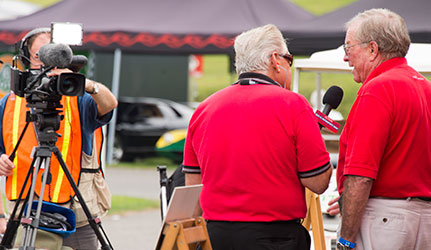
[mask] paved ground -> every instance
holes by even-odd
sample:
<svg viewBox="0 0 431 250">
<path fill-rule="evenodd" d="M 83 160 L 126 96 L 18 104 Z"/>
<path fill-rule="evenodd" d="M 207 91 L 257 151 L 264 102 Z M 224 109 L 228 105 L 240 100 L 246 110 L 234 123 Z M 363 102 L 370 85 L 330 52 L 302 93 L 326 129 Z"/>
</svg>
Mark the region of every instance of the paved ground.
<svg viewBox="0 0 431 250">
<path fill-rule="evenodd" d="M 107 216 L 102 219 L 102 225 L 106 232 L 111 242 L 116 250 L 153 250 L 161 227 L 161 219 L 159 209 L 147 211 L 128 213 L 121 215 Z M 159 184 L 159 174 L 156 169 L 140 169 L 108 168 L 106 171 L 106 178 L 114 195 L 125 195 L 135 197 L 139 197 L 156 200 L 159 200 L 160 185 Z M 326 249 L 331 250 L 329 239 L 335 237 L 335 231 L 338 222 L 338 218 L 330 218 L 324 217 L 324 225 L 326 232 L 327 245 Z"/>
<path fill-rule="evenodd" d="M 152 210 L 139 212 L 132 212 L 120 215 L 107 216 L 102 219 L 102 225 L 106 232 L 115 250 L 149 250 L 154 249 L 161 225 L 161 217 L 159 209 Z M 106 178 L 113 194 L 114 195 L 125 195 L 133 197 L 147 198 L 148 199 L 159 200 L 160 187 L 159 180 L 159 174 L 156 169 L 138 169 L 132 168 L 128 169 L 120 168 L 108 168 L 106 171 Z"/>
</svg>

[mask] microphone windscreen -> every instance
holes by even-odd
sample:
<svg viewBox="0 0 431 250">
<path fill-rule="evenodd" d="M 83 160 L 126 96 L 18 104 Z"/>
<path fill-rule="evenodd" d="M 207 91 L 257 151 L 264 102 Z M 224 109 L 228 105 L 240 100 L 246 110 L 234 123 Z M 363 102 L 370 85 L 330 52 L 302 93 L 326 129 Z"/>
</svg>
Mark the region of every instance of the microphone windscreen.
<svg viewBox="0 0 431 250">
<path fill-rule="evenodd" d="M 340 87 L 333 85 L 327 90 L 323 98 L 323 104 L 328 104 L 334 109 L 336 109 L 339 105 L 340 104 L 343 97 L 343 91 Z"/>
<path fill-rule="evenodd" d="M 65 68 L 71 63 L 73 55 L 72 49 L 67 45 L 63 44 L 54 44 L 50 43 L 45 45 L 41 47 L 38 53 L 39 57 L 41 61 L 46 67 L 51 66 L 61 68 Z"/>
<path fill-rule="evenodd" d="M 86 57 L 82 55 L 75 55 L 77 56 L 73 56 L 71 62 L 67 67 L 68 68 L 74 72 L 78 72 L 86 65 L 88 61 L 87 57 Z"/>
</svg>

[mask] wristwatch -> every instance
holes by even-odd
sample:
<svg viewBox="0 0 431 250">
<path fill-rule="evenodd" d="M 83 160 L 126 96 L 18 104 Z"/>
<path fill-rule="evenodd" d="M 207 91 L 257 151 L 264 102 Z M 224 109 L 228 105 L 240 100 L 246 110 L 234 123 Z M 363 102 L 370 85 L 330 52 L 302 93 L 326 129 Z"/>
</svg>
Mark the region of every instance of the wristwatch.
<svg viewBox="0 0 431 250">
<path fill-rule="evenodd" d="M 99 87 L 97 82 L 90 80 L 93 84 L 92 83 L 93 87 L 93 90 L 91 91 L 86 91 L 87 93 L 92 94 L 97 94 L 99 91 Z"/>
<path fill-rule="evenodd" d="M 338 241 L 336 249 L 339 250 L 350 250 L 354 248 L 350 248 L 350 247 L 343 244 L 339 242 Z"/>
<path fill-rule="evenodd" d="M 98 84 L 94 81 L 93 82 L 93 91 L 89 94 L 97 94 L 99 92 L 99 88 Z"/>
</svg>

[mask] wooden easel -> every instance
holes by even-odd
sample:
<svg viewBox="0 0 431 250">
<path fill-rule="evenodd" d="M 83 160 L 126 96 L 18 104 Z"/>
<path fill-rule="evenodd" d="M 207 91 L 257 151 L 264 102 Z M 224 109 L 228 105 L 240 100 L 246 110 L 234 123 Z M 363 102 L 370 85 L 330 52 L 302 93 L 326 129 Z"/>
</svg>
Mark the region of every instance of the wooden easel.
<svg viewBox="0 0 431 250">
<path fill-rule="evenodd" d="M 315 250 L 326 250 L 326 247 L 324 234 L 323 221 L 320 202 L 320 196 L 307 189 L 306 191 L 307 214 L 302 224 L 307 230 L 310 230 L 310 225 L 311 225 L 313 235 L 314 247 Z"/>
<path fill-rule="evenodd" d="M 187 219 L 172 220 L 165 223 L 162 229 L 156 246 L 156 250 L 187 250 L 196 249 L 197 242 L 201 244 L 202 250 L 212 250 L 205 221 L 201 216 L 190 216 L 190 218 L 182 217 Z M 313 237 L 315 250 L 326 250 L 323 226 L 323 220 L 322 216 L 319 196 L 307 189 L 306 190 L 307 215 L 302 224 L 308 231 L 312 225 L 313 233 Z M 181 202 L 184 197 L 191 197 L 190 193 L 185 193 L 183 197 L 178 197 L 180 204 L 197 204 L 197 200 L 190 203 L 183 203 Z M 199 198 L 199 193 L 196 194 Z"/>
<path fill-rule="evenodd" d="M 201 217 L 197 217 L 188 219 L 175 221 L 167 223 L 163 231 L 164 238 L 160 250 L 170 250 L 174 249 L 183 250 L 187 250 L 196 249 L 197 243 L 200 243 L 202 250 L 212 250 L 206 226 L 205 220 Z"/>
</svg>

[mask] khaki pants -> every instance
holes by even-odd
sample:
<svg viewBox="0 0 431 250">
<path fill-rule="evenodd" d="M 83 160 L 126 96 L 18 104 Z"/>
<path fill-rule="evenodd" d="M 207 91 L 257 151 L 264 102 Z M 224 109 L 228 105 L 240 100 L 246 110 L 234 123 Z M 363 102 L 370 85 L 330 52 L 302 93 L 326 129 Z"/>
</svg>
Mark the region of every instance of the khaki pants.
<svg viewBox="0 0 431 250">
<path fill-rule="evenodd" d="M 367 204 L 358 235 L 356 241 L 357 245 L 356 250 L 418 250 L 431 249 L 431 203 L 417 199 L 410 199 L 405 200 L 401 199 L 370 198 Z"/>
</svg>

